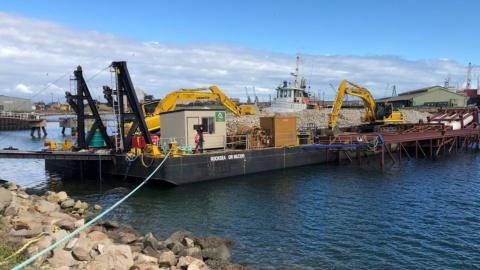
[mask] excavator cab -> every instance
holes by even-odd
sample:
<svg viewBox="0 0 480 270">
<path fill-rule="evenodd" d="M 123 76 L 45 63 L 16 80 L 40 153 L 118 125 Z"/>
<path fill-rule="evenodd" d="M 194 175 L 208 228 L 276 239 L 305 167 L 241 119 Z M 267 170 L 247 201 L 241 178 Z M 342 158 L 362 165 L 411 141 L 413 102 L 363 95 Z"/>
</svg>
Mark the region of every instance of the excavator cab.
<svg viewBox="0 0 480 270">
<path fill-rule="evenodd" d="M 395 123 L 402 122 L 405 120 L 403 114 L 399 111 L 393 107 L 393 104 L 386 102 L 378 102 L 380 103 L 376 103 L 376 110 L 375 115 L 376 123 Z"/>
<path fill-rule="evenodd" d="M 376 103 L 376 107 L 375 118 L 378 119 L 382 119 L 387 118 L 392 114 L 393 108 L 391 104 L 390 103 L 386 103 L 378 102 L 380 103 Z"/>
</svg>

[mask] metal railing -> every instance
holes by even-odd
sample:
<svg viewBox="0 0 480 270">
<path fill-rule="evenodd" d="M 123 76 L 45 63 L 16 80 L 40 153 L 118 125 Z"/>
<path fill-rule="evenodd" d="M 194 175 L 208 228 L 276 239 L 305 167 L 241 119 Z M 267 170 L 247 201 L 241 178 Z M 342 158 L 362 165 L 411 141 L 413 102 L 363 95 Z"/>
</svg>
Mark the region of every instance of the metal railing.
<svg viewBox="0 0 480 270">
<path fill-rule="evenodd" d="M 275 137 L 268 135 L 261 136 L 253 134 L 224 135 L 220 135 L 204 134 L 204 149 L 212 149 L 237 150 L 254 149 L 274 147 Z M 190 146 L 191 148 L 195 148 L 196 144 L 194 141 L 194 136 L 188 138 L 182 137 L 169 137 L 159 138 L 157 142 L 157 146 L 162 147 L 171 143 L 175 143 L 180 147 Z M 288 141 L 292 145 L 297 145 L 297 135 L 288 133 L 283 134 L 279 133 L 276 137 L 285 142 Z"/>
<path fill-rule="evenodd" d="M 0 117 L 5 118 L 13 119 L 28 120 L 40 120 L 40 115 L 36 113 L 26 113 L 8 112 L 0 112 Z"/>
</svg>

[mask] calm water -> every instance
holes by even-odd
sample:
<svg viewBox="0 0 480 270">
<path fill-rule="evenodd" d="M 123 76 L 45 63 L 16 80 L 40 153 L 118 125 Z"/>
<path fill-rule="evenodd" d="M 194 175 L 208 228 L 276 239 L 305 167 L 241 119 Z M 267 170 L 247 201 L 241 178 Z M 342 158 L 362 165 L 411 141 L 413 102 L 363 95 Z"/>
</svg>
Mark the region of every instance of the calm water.
<svg viewBox="0 0 480 270">
<path fill-rule="evenodd" d="M 115 212 L 111 218 L 130 223 L 141 232 L 153 231 L 162 239 L 181 227 L 199 235 L 217 235 L 235 240 L 236 244 L 232 250 L 234 261 L 262 269 L 294 268 L 303 269 L 480 269 L 480 158 L 475 152 L 434 161 L 404 162 L 402 168 L 392 168 L 383 172 L 367 166 L 354 166 L 322 165 L 189 185 L 172 188 L 162 188 L 150 185 L 143 189 Z M 0 177 L 40 188 L 63 190 L 78 198 L 108 206 L 118 199 L 118 195 L 102 196 L 103 192 L 115 186 L 131 187 L 135 184 L 118 179 L 67 181 L 45 172 L 42 161 L 23 161 L 0 160 Z M 0 132 L 0 147 L 13 146 L 32 149 L 40 149 L 42 141 L 32 141 L 29 137 L 29 132 Z M 51 123 L 49 127 L 50 136 L 58 136 L 57 123 Z"/>
</svg>

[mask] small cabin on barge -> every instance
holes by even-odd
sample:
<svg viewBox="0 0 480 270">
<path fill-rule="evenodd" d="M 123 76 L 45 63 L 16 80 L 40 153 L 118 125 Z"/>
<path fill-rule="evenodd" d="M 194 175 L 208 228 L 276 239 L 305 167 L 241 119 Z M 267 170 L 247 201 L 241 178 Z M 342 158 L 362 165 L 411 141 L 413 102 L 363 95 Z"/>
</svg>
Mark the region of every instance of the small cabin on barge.
<svg viewBox="0 0 480 270">
<path fill-rule="evenodd" d="M 195 136 L 197 133 L 197 129 L 201 126 L 203 127 L 204 143 L 204 149 L 216 149 L 225 147 L 226 133 L 226 114 L 225 109 L 211 109 L 189 108 L 185 108 L 160 114 L 161 128 L 161 142 L 171 142 L 174 140 L 180 145 L 186 146 L 187 145 L 194 149 L 196 145 L 195 140 Z"/>
</svg>

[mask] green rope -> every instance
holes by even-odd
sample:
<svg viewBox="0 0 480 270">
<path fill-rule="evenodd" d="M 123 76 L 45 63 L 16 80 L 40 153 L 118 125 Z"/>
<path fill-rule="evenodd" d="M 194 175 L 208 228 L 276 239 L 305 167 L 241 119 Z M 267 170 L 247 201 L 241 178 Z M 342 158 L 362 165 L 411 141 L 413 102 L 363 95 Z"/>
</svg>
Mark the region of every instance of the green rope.
<svg viewBox="0 0 480 270">
<path fill-rule="evenodd" d="M 161 162 L 145 180 L 141 182 L 138 186 L 125 196 L 107 209 L 88 222 L 60 240 L 48 247 L 26 260 L 11 269 L 14 270 L 20 270 L 57 247 L 61 244 L 69 240 L 79 233 L 93 224 L 111 211 L 126 200 L 145 184 L 146 184 L 149 179 L 160 169 L 171 153 L 169 151 Z"/>
</svg>

